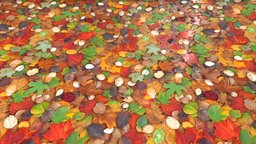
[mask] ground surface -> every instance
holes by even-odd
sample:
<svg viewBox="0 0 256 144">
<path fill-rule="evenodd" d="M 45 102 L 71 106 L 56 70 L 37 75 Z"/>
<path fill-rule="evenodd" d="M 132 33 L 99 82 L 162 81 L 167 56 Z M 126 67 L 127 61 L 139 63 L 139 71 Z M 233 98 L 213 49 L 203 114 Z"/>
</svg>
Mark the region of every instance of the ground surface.
<svg viewBox="0 0 256 144">
<path fill-rule="evenodd" d="M 193 143 L 206 144 L 220 144 L 226 142 L 236 144 L 256 144 L 256 97 L 256 4 L 251 0 L 237 0 L 228 2 L 211 0 L 193 1 L 164 1 L 154 2 L 140 1 L 134 2 L 127 0 L 117 2 L 92 0 L 77 2 L 73 0 L 64 1 L 18 0 L 0 2 L 0 134 L 0 144 L 64 143 L 69 144 L 81 144 L 85 143 L 96 144 L 106 143 L 111 144 L 189 144 Z"/>
</svg>

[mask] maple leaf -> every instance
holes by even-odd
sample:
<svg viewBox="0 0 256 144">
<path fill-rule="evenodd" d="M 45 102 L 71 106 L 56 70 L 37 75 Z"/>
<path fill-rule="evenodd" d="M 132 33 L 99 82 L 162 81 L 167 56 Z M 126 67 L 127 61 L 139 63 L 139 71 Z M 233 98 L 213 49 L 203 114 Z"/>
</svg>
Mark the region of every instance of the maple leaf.
<svg viewBox="0 0 256 144">
<path fill-rule="evenodd" d="M 146 52 L 152 54 L 157 55 L 160 50 L 160 49 L 157 45 L 153 44 L 150 44 L 145 47 L 149 50 Z"/>
<path fill-rule="evenodd" d="M 193 128 L 187 128 L 184 133 L 182 133 L 178 130 L 176 130 L 175 135 L 176 133 L 176 138 L 175 136 L 176 142 L 178 144 L 188 144 L 195 143 L 201 136 L 201 131 L 198 131 Z"/>
<path fill-rule="evenodd" d="M 166 95 L 171 95 L 175 93 L 175 91 L 178 95 L 182 95 L 182 90 L 186 88 L 185 87 L 181 85 L 176 84 L 171 82 L 170 82 L 166 84 L 165 83 L 163 87 L 169 89 L 166 91 Z"/>
<path fill-rule="evenodd" d="M 32 107 L 34 103 L 34 102 L 31 101 L 30 98 L 26 98 L 25 100 L 19 103 L 12 103 L 14 102 L 10 103 L 9 108 L 10 115 L 11 114 L 15 114 L 17 111 L 22 110 L 30 110 Z"/>
<path fill-rule="evenodd" d="M 53 122 L 58 124 L 58 123 L 66 121 L 71 118 L 66 115 L 70 112 L 70 111 L 69 107 L 64 106 L 59 108 L 52 114 L 51 120 L 53 121 Z"/>
<path fill-rule="evenodd" d="M 52 46 L 51 43 L 47 40 L 42 40 L 44 41 L 39 41 L 38 44 L 38 46 L 34 49 L 41 50 L 44 52 L 46 52 L 48 48 L 49 50 Z"/>
<path fill-rule="evenodd" d="M 64 141 L 74 130 L 74 129 L 70 121 L 66 121 L 68 122 L 64 122 L 57 124 L 53 123 L 50 127 L 50 129 L 42 136 L 46 139 L 53 142 L 60 141 Z"/>
<path fill-rule="evenodd" d="M 159 93 L 156 97 L 157 101 L 158 100 L 164 105 L 168 104 L 170 101 L 171 95 L 167 95 L 163 92 L 159 92 Z"/>
<path fill-rule="evenodd" d="M 29 138 L 33 135 L 34 132 L 32 131 L 30 131 L 26 128 L 18 128 L 20 129 L 16 129 L 18 130 L 14 132 L 14 131 L 10 129 L 11 130 L 7 130 L 7 131 L 0 140 L 0 144 L 8 144 L 21 143 L 25 140 Z"/>
<path fill-rule="evenodd" d="M 227 120 L 219 122 L 215 122 L 214 125 L 215 129 L 214 134 L 215 136 L 224 140 L 231 140 L 233 138 L 238 137 L 240 132 L 241 128 L 232 121 L 228 119 Z"/>
<path fill-rule="evenodd" d="M 180 111 L 182 110 L 182 106 L 180 102 L 176 101 L 175 98 L 171 98 L 169 103 L 166 105 L 160 104 L 160 106 L 163 112 L 167 115 L 171 115 L 173 111 L 177 111 L 175 110 Z"/>
<path fill-rule="evenodd" d="M 127 137 L 131 139 L 133 143 L 134 144 L 141 144 L 146 142 L 146 139 L 143 133 L 137 132 L 136 127 L 137 120 L 139 117 L 139 115 L 135 114 L 130 114 L 129 124 L 130 126 L 130 130 L 123 136 L 126 137 Z"/>
<path fill-rule="evenodd" d="M 43 83 L 39 81 L 35 81 L 37 82 L 31 82 L 27 85 L 30 87 L 32 87 L 26 92 L 32 93 L 37 91 L 37 95 L 41 95 L 42 94 L 44 90 L 49 89 L 49 86 L 48 85 Z"/>
</svg>

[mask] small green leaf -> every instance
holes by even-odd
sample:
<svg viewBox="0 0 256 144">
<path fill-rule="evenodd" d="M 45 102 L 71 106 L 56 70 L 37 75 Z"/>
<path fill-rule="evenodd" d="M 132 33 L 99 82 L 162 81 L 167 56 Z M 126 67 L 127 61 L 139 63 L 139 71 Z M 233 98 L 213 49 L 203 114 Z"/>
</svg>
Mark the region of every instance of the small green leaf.
<svg viewBox="0 0 256 144">
<path fill-rule="evenodd" d="M 1 79 L 6 76 L 9 77 L 13 76 L 15 74 L 15 70 L 12 68 L 1 68 L 0 71 L 0 79 Z"/>
<path fill-rule="evenodd" d="M 155 130 L 153 134 L 153 139 L 156 144 L 161 144 L 165 139 L 165 132 L 160 128 L 159 128 Z"/>
<path fill-rule="evenodd" d="M 49 50 L 52 46 L 50 42 L 48 41 L 50 40 L 42 40 L 44 41 L 40 41 L 39 40 L 38 45 L 35 49 L 40 50 L 42 50 L 42 52 L 46 52 L 48 48 Z"/>
<path fill-rule="evenodd" d="M 186 25 L 184 24 L 180 24 L 177 26 L 177 30 L 180 32 L 187 30 L 186 29 Z"/>
<path fill-rule="evenodd" d="M 34 106 L 31 108 L 31 114 L 37 115 L 42 114 L 46 111 L 45 110 L 44 107 L 40 104 L 38 104 Z"/>
<path fill-rule="evenodd" d="M 52 115 L 51 119 L 53 122 L 58 124 L 58 123 L 66 121 L 69 119 L 70 119 L 67 115 L 70 111 L 69 107 L 65 106 L 58 108 Z"/>
<path fill-rule="evenodd" d="M 85 117 L 85 113 L 81 112 L 79 112 L 77 113 L 72 117 L 76 120 L 81 120 Z"/>
<path fill-rule="evenodd" d="M 190 102 L 184 106 L 183 109 L 184 113 L 192 115 L 197 113 L 198 109 L 198 103 L 194 102 Z"/>
<path fill-rule="evenodd" d="M 150 44 L 145 47 L 148 49 L 147 53 L 154 54 L 154 55 L 158 55 L 158 53 L 160 50 L 160 49 L 157 45 L 153 44 Z"/>
<path fill-rule="evenodd" d="M 252 137 L 250 133 L 245 129 L 242 129 L 240 132 L 240 133 L 239 137 L 242 143 L 243 144 L 255 144 L 256 142 L 256 141 L 252 141 L 254 140 L 253 139 L 255 140 L 255 136 L 256 137 L 255 135 L 254 138 Z"/>
<path fill-rule="evenodd" d="M 222 114 L 222 112 L 221 108 L 217 105 L 211 105 L 208 110 L 207 112 L 210 119 L 214 121 L 220 122 L 222 119 L 226 117 L 226 116 Z"/>
<path fill-rule="evenodd" d="M 128 76 L 129 77 L 132 79 L 132 82 L 143 81 L 144 77 L 142 74 L 138 73 L 133 73 Z"/>
<path fill-rule="evenodd" d="M 80 27 L 80 30 L 83 32 L 89 32 L 91 27 L 92 26 L 86 25 L 84 25 Z"/>
<path fill-rule="evenodd" d="M 157 101 L 158 100 L 164 105 L 168 104 L 170 101 L 171 95 L 166 95 L 164 92 L 160 91 L 158 95 L 156 97 Z"/>
<path fill-rule="evenodd" d="M 228 113 L 234 118 L 240 118 L 242 115 L 240 111 L 238 110 L 232 110 Z"/>
<path fill-rule="evenodd" d="M 200 55 L 203 55 L 207 53 L 207 49 L 203 46 L 198 44 L 196 45 L 191 48 L 193 52 L 194 52 Z"/>
<path fill-rule="evenodd" d="M 139 115 L 143 115 L 145 112 L 145 108 L 144 107 L 139 105 L 135 102 L 131 102 L 128 109 L 132 112 L 133 112 Z"/>
<path fill-rule="evenodd" d="M 88 134 L 82 138 L 80 138 L 78 131 L 75 130 L 74 132 L 70 134 L 68 138 L 65 140 L 65 144 L 83 144 L 89 139 L 89 135 Z"/>
<path fill-rule="evenodd" d="M 56 77 L 52 78 L 52 79 L 48 84 L 49 87 L 52 88 L 58 86 L 60 82 L 60 78 Z"/>
<path fill-rule="evenodd" d="M 141 128 L 149 123 L 148 122 L 148 121 L 146 117 L 145 116 L 141 116 L 137 121 L 137 125 L 140 129 Z"/>
</svg>

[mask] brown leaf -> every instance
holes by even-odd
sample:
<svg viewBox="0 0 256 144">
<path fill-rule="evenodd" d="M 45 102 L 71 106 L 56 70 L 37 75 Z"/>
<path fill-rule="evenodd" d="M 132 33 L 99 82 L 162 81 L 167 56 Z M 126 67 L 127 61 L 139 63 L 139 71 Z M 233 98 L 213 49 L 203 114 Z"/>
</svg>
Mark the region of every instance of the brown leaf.
<svg viewBox="0 0 256 144">
<path fill-rule="evenodd" d="M 164 61 L 164 62 L 159 63 L 159 68 L 163 71 L 168 71 L 168 72 L 172 71 L 173 67 L 173 64 L 172 63 L 168 61 Z"/>
<path fill-rule="evenodd" d="M 146 115 L 148 119 L 150 124 L 159 124 L 163 123 L 164 118 L 165 118 L 162 112 L 159 107 L 156 103 L 151 103 L 151 108 L 147 108 L 146 110 L 146 114 L 148 115 Z"/>
<path fill-rule="evenodd" d="M 98 116 L 99 120 L 99 123 L 102 124 L 106 124 L 108 128 L 111 128 L 116 127 L 116 121 L 117 113 L 107 112 L 102 115 L 100 115 Z"/>
<path fill-rule="evenodd" d="M 41 59 L 38 63 L 39 68 L 42 69 L 48 70 L 48 69 L 52 68 L 55 64 L 56 62 L 54 60 L 50 59 Z"/>
</svg>

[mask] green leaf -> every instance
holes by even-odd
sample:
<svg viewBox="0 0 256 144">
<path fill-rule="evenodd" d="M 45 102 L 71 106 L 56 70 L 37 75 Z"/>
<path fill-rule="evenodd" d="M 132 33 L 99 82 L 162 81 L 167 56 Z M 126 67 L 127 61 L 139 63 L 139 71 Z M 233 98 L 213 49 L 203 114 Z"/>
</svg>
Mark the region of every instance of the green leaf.
<svg viewBox="0 0 256 144">
<path fill-rule="evenodd" d="M 207 49 L 203 46 L 198 44 L 196 45 L 191 48 L 193 52 L 194 52 L 200 55 L 203 55 L 207 53 Z"/>
<path fill-rule="evenodd" d="M 166 95 L 170 95 L 174 94 L 175 91 L 178 95 L 182 95 L 182 90 L 186 88 L 185 87 L 181 85 L 176 84 L 171 82 L 167 83 L 169 84 L 164 84 L 164 86 L 162 87 L 167 88 Z"/>
<path fill-rule="evenodd" d="M 84 25 L 80 27 L 80 30 L 83 32 L 89 32 L 91 27 L 90 25 Z"/>
<path fill-rule="evenodd" d="M 228 113 L 234 118 L 240 118 L 242 115 L 240 111 L 238 110 L 232 110 Z"/>
<path fill-rule="evenodd" d="M 139 115 L 143 115 L 145 112 L 145 108 L 144 107 L 139 105 L 135 102 L 131 102 L 128 109 L 129 109 L 129 111 L 133 112 Z"/>
<path fill-rule="evenodd" d="M 191 86 L 192 86 L 192 84 L 191 80 L 186 77 L 183 77 L 182 80 L 181 85 L 187 88 Z"/>
<path fill-rule="evenodd" d="M 155 130 L 153 134 L 153 139 L 156 144 L 161 144 L 165 139 L 165 132 L 160 128 L 159 128 Z"/>
<path fill-rule="evenodd" d="M 65 106 L 58 108 L 52 115 L 51 119 L 53 122 L 58 124 L 58 123 L 66 121 L 69 119 L 70 119 L 67 115 L 70 111 L 69 107 Z"/>
<path fill-rule="evenodd" d="M 197 113 L 198 111 L 198 103 L 194 102 L 190 102 L 184 106 L 183 109 L 184 113 L 192 115 Z"/>
<path fill-rule="evenodd" d="M 186 29 L 186 25 L 184 24 L 180 24 L 177 26 L 177 30 L 180 32 L 187 30 Z"/>
<path fill-rule="evenodd" d="M 56 77 L 52 78 L 52 79 L 48 84 L 49 87 L 52 88 L 58 86 L 60 82 L 60 78 Z"/>
<path fill-rule="evenodd" d="M 221 108 L 217 105 L 211 105 L 208 110 L 207 112 L 210 119 L 214 121 L 220 122 L 222 119 L 226 117 L 226 116 L 222 114 L 222 112 Z"/>
<path fill-rule="evenodd" d="M 78 23 L 76 22 L 72 22 L 68 23 L 67 27 L 73 29 L 71 28 L 75 28 Z"/>
<path fill-rule="evenodd" d="M 12 98 L 14 99 L 14 103 L 18 103 L 22 101 L 24 101 L 22 100 L 28 96 L 27 92 L 26 94 L 25 91 L 22 89 L 16 92 L 17 93 L 12 94 Z"/>
<path fill-rule="evenodd" d="M 38 44 L 38 46 L 34 49 L 41 50 L 44 52 L 46 52 L 48 48 L 49 50 L 52 46 L 50 42 L 48 41 L 50 40 L 42 40 L 44 41 L 39 41 Z"/>
<path fill-rule="evenodd" d="M 85 117 L 85 113 L 81 112 L 76 113 L 73 117 L 74 119 L 75 120 L 81 120 Z"/>
<path fill-rule="evenodd" d="M 256 143 L 255 138 L 256 140 L 256 136 L 254 136 L 252 137 L 250 133 L 245 129 L 242 129 L 240 132 L 240 133 L 239 137 L 242 144 L 255 144 Z"/>
<path fill-rule="evenodd" d="M 132 79 L 132 82 L 143 81 L 144 77 L 142 74 L 138 73 L 133 73 L 128 76 L 129 77 Z"/>
<path fill-rule="evenodd" d="M 96 36 L 92 38 L 90 42 L 91 44 L 91 45 L 99 47 L 103 47 L 104 46 L 104 42 L 103 39 Z"/>
<path fill-rule="evenodd" d="M 88 47 L 82 49 L 81 53 L 83 54 L 86 59 L 90 60 L 95 57 L 97 53 L 96 52 L 96 48 L 92 46 L 88 46 Z"/>
<path fill-rule="evenodd" d="M 255 52 L 256 52 L 256 44 L 255 44 L 251 46 L 252 51 Z"/>
<path fill-rule="evenodd" d="M 0 79 L 1 79 L 6 76 L 9 77 L 13 76 L 15 74 L 15 70 L 12 68 L 1 68 L 0 71 Z"/>
<path fill-rule="evenodd" d="M 0 56 L 2 56 L 6 54 L 6 50 L 0 50 Z"/>
<path fill-rule="evenodd" d="M 70 68 L 69 67 L 65 67 L 65 69 L 64 67 L 61 73 L 61 75 L 64 75 L 69 73 L 70 72 Z"/>
<path fill-rule="evenodd" d="M 63 11 L 61 15 L 62 18 L 71 18 L 76 15 L 70 11 Z"/>
<path fill-rule="evenodd" d="M 195 41 L 201 43 L 205 43 L 209 42 L 209 40 L 205 35 L 201 35 L 197 33 L 193 36 L 193 37 Z"/>
<path fill-rule="evenodd" d="M 37 82 L 30 82 L 28 85 L 30 88 L 31 86 L 30 91 L 32 91 L 32 93 L 36 91 L 37 91 L 37 95 L 41 95 L 42 94 L 44 90 L 49 89 L 49 86 L 46 84 L 39 81 L 35 81 Z"/>
<path fill-rule="evenodd" d="M 47 58 L 52 58 L 53 56 L 51 53 L 45 52 L 40 51 L 40 52 L 35 53 L 35 57 L 36 56 L 40 58 L 44 58 L 49 59 Z"/>
<path fill-rule="evenodd" d="M 70 134 L 68 138 L 65 140 L 65 144 L 83 144 L 89 139 L 89 135 L 88 134 L 82 138 L 80 138 L 79 133 L 75 130 L 74 132 Z"/>
<path fill-rule="evenodd" d="M 164 92 L 160 91 L 158 95 L 156 97 L 157 101 L 158 100 L 164 105 L 168 104 L 170 101 L 171 95 L 166 95 Z"/>
<path fill-rule="evenodd" d="M 38 115 L 40 115 L 44 113 L 45 111 L 44 107 L 40 104 L 38 104 L 34 106 L 31 108 L 31 114 Z"/>
<path fill-rule="evenodd" d="M 133 94 L 133 90 L 134 89 L 130 88 L 122 94 L 124 95 L 122 96 L 131 96 Z"/>
<path fill-rule="evenodd" d="M 147 52 L 148 53 L 156 55 L 158 55 L 158 53 L 160 50 L 160 49 L 157 45 L 153 44 L 150 44 L 145 47 L 148 49 Z"/>
<path fill-rule="evenodd" d="M 140 128 L 141 128 L 149 123 L 148 122 L 148 121 L 146 117 L 144 116 L 140 116 L 142 117 L 138 118 L 137 122 L 137 126 Z"/>
</svg>

